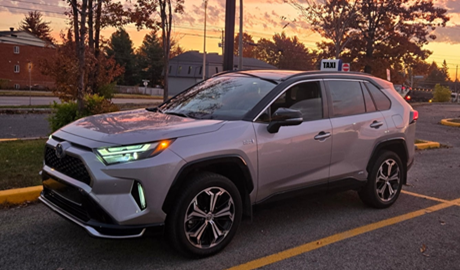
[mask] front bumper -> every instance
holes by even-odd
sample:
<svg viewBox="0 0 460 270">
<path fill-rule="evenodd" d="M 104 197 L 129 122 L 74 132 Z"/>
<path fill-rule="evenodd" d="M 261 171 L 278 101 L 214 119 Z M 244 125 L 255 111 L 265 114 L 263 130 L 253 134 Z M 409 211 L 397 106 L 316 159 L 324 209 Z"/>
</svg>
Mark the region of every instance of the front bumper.
<svg viewBox="0 0 460 270">
<path fill-rule="evenodd" d="M 116 224 L 114 220 L 102 209 L 82 190 L 71 186 L 61 181 L 57 181 L 53 179 L 49 179 L 44 182 L 43 190 L 39 198 L 45 205 L 63 217 L 82 227 L 91 235 L 95 237 L 117 239 L 141 237 L 148 229 L 159 233 L 163 231 L 164 223 L 137 225 L 122 225 Z"/>
</svg>

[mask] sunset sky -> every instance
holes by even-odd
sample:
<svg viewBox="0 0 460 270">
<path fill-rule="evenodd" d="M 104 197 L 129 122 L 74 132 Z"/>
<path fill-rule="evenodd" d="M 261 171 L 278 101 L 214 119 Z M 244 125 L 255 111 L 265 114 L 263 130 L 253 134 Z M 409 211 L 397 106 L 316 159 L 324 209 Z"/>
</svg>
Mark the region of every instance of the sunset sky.
<svg viewBox="0 0 460 270">
<path fill-rule="evenodd" d="M 308 30 L 308 24 L 302 18 L 297 10 L 282 0 L 268 0 L 264 1 L 244 0 L 244 31 L 252 35 L 255 41 L 261 38 L 269 39 L 276 33 L 280 33 L 284 30 L 288 36 L 297 35 L 302 42 L 308 47 L 314 49 L 321 38 L 320 36 Z M 60 31 L 67 28 L 67 20 L 63 13 L 67 7 L 65 2 L 61 0 L 0 0 L 0 31 L 7 30 L 11 27 L 18 28 L 20 22 L 28 11 L 37 10 L 42 12 L 46 21 L 50 21 L 54 36 L 58 37 Z M 450 69 L 450 76 L 455 79 L 456 65 L 460 65 L 460 0 L 435 0 L 436 5 L 447 9 L 451 19 L 446 28 L 438 28 L 435 32 L 438 38 L 425 47 L 434 52 L 427 61 L 436 61 L 440 66 L 445 58 Z M 179 41 L 180 46 L 188 50 L 194 50 L 203 51 L 203 31 L 204 5 L 202 0 L 185 0 L 185 14 L 175 16 L 173 31 L 174 38 Z M 206 42 L 207 52 L 222 52 L 218 45 L 221 41 L 222 32 L 224 28 L 225 10 L 225 0 L 209 0 L 207 12 L 207 37 Z M 139 46 L 148 30 L 137 31 L 133 24 L 125 27 L 134 43 L 135 47 Z M 116 29 L 104 29 L 101 34 L 108 39 Z M 239 1 L 237 0 L 236 22 L 235 31 L 239 30 Z"/>
</svg>

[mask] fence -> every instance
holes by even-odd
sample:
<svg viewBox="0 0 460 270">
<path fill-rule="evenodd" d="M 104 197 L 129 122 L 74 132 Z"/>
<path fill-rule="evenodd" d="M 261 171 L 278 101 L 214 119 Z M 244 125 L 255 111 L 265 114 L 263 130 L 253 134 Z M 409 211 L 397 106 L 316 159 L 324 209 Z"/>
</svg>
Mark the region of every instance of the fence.
<svg viewBox="0 0 460 270">
<path fill-rule="evenodd" d="M 115 92 L 118 93 L 140 94 L 143 94 L 153 96 L 163 96 L 163 89 L 161 88 L 139 87 L 141 86 L 124 86 L 116 85 L 115 88 Z"/>
</svg>

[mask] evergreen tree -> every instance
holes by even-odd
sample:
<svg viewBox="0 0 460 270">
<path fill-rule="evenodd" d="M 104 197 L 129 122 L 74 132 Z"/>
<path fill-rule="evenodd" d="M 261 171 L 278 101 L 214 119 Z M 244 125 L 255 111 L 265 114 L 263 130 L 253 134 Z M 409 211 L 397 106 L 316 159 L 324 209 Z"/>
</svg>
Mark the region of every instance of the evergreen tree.
<svg viewBox="0 0 460 270">
<path fill-rule="evenodd" d="M 50 22 L 47 22 L 43 21 L 41 12 L 37 11 L 30 11 L 21 22 L 20 25 L 19 30 L 26 31 L 34 35 L 39 38 L 52 43 L 54 42 L 54 40 L 51 36 L 51 30 L 49 26 Z"/>
<path fill-rule="evenodd" d="M 139 77 L 139 74 L 136 63 L 136 58 L 134 53 L 133 44 L 128 33 L 124 29 L 120 29 L 113 33 L 109 41 L 108 46 L 106 49 L 106 53 L 109 57 L 113 57 L 115 59 L 116 63 L 123 67 L 125 71 L 124 74 L 117 78 L 118 84 L 123 85 L 138 85 L 142 82 Z"/>
<path fill-rule="evenodd" d="M 162 80 L 163 62 L 163 50 L 160 42 L 161 42 L 157 35 L 156 31 L 152 31 L 144 37 L 142 44 L 137 53 L 137 56 L 139 60 L 139 65 L 141 72 L 142 79 L 146 79 L 150 81 L 149 85 L 153 86 L 159 84 L 161 84 Z"/>
</svg>

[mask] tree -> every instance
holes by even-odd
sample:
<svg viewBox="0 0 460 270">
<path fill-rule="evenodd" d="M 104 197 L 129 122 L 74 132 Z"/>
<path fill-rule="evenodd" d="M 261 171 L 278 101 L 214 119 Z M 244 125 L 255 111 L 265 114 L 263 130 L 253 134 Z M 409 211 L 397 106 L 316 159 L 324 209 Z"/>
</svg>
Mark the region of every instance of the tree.
<svg viewBox="0 0 460 270">
<path fill-rule="evenodd" d="M 53 90 L 54 94 L 64 101 L 71 101 L 78 100 L 80 75 L 79 71 L 79 62 L 77 54 L 75 54 L 76 43 L 73 39 L 72 31 L 69 29 L 66 36 L 61 33 L 62 44 L 57 47 L 55 55 L 51 58 L 43 59 L 39 62 L 39 67 L 42 73 L 54 78 L 56 86 Z M 92 54 L 87 53 L 84 67 L 86 76 L 83 78 L 86 83 L 88 80 L 88 75 L 95 71 L 95 67 L 99 68 L 97 80 L 98 85 L 105 86 L 110 84 L 114 79 L 116 77 L 122 74 L 123 70 L 115 61 L 113 58 L 107 58 L 104 54 L 100 54 L 98 58 L 95 58 Z M 88 46 L 86 48 L 87 52 L 89 50 Z"/>
<path fill-rule="evenodd" d="M 257 44 L 254 42 L 253 38 L 250 34 L 246 33 L 243 33 L 243 57 L 252 58 L 254 58 L 256 54 L 256 48 Z M 234 39 L 234 55 L 239 55 L 239 34 L 237 34 Z"/>
<path fill-rule="evenodd" d="M 117 82 L 122 85 L 135 85 L 140 83 L 140 79 L 138 76 L 138 72 L 136 69 L 136 61 L 133 47 L 133 43 L 128 33 L 122 28 L 113 33 L 107 45 L 107 48 L 105 49 L 107 56 L 114 58 L 117 64 L 124 68 L 124 74 L 117 78 Z"/>
<path fill-rule="evenodd" d="M 163 85 L 163 98 L 165 102 L 168 98 L 168 86 L 169 66 L 169 57 L 171 49 L 171 33 L 173 21 L 173 13 L 183 13 L 184 9 L 184 0 L 137 0 L 135 11 L 135 13 L 141 15 L 141 20 L 138 16 L 134 16 L 133 21 L 136 21 L 137 28 L 142 28 L 144 25 L 146 28 L 155 29 L 154 25 L 145 22 L 152 22 L 151 16 L 156 9 L 145 9 L 145 7 L 150 6 L 150 7 L 157 6 L 159 7 L 158 14 L 160 18 L 159 26 L 161 30 L 161 36 L 163 52 L 163 74 L 164 78 Z"/>
<path fill-rule="evenodd" d="M 383 59 L 388 55 L 400 60 L 405 58 L 406 62 L 412 59 L 425 59 L 430 55 L 429 51 L 423 49 L 424 46 L 437 37 L 430 33 L 438 26 L 445 26 L 448 19 L 445 9 L 434 7 L 432 0 L 423 0 L 412 2 L 405 0 L 383 0 L 379 1 L 367 0 L 360 0 L 358 3 L 359 16 L 357 29 L 360 34 L 360 42 L 349 46 L 360 45 L 360 50 L 362 57 L 356 55 L 356 58 L 361 58 L 364 65 L 364 72 L 369 73 L 377 66 L 383 66 L 374 59 Z M 400 57 L 393 57 L 397 55 Z"/>
<path fill-rule="evenodd" d="M 318 33 L 323 37 L 332 41 L 330 42 L 324 42 L 323 47 L 329 47 L 330 54 L 333 54 L 338 60 L 345 47 L 356 35 L 355 34 L 357 21 L 357 1 L 339 0 L 325 0 L 323 5 L 321 4 L 307 0 L 307 8 L 294 0 L 288 0 L 289 3 L 302 12 L 303 17 L 311 26 L 311 30 Z"/>
<path fill-rule="evenodd" d="M 142 44 L 137 53 L 137 57 L 140 65 L 142 79 L 147 79 L 150 81 L 150 85 L 154 85 L 161 84 L 162 74 L 163 68 L 163 49 L 161 45 L 160 41 L 157 36 L 157 31 L 152 31 L 144 37 Z"/>
<path fill-rule="evenodd" d="M 429 73 L 424 82 L 424 85 L 427 87 L 432 88 L 436 85 L 438 84 L 442 85 L 446 85 L 449 80 L 448 74 L 446 68 L 447 68 L 447 64 L 445 60 L 444 61 L 443 65 L 440 69 L 437 64 L 437 63 L 433 61 L 429 69 Z"/>
<path fill-rule="evenodd" d="M 303 43 L 300 42 L 296 36 L 291 38 L 286 36 L 284 32 L 283 33 L 273 35 L 273 41 L 265 39 L 260 39 L 257 44 L 256 54 L 256 58 L 273 65 L 281 69 L 304 70 L 312 70 L 316 68 L 317 56 L 316 52 L 308 50 Z"/>
<path fill-rule="evenodd" d="M 30 11 L 20 23 L 20 25 L 19 29 L 30 33 L 43 40 L 47 41 L 54 44 L 54 40 L 51 36 L 51 29 L 49 26 L 50 22 L 44 22 L 42 17 L 43 17 L 41 12 L 37 11 Z"/>
</svg>

